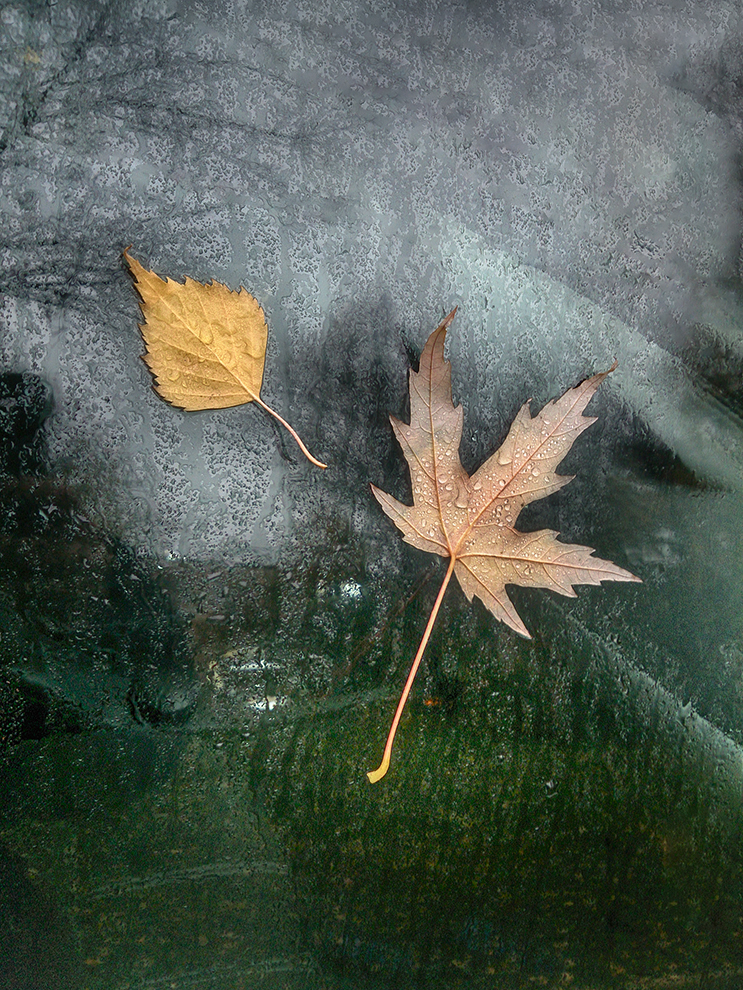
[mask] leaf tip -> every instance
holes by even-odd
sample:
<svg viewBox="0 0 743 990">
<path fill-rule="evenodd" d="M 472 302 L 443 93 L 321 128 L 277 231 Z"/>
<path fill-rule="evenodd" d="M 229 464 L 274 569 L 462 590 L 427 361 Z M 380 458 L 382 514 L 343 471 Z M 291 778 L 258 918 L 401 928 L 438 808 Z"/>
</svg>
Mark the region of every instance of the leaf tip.
<svg viewBox="0 0 743 990">
<path fill-rule="evenodd" d="M 122 256 L 129 270 L 130 274 L 134 277 L 135 281 L 137 280 L 137 269 L 144 270 L 139 261 L 135 258 L 131 256 L 130 252 L 133 245 L 130 244 L 122 250 Z"/>
<path fill-rule="evenodd" d="M 142 276 L 147 274 L 146 270 L 140 262 L 129 254 L 132 246 L 130 243 L 122 252 L 122 256 L 135 285 L 135 289 L 144 303 L 144 298 L 141 290 L 139 286 L 142 281 Z"/>
<path fill-rule="evenodd" d="M 443 332 L 442 339 L 445 339 L 446 331 L 457 313 L 458 307 L 455 307 L 442 321 L 431 336 L 432 338 L 437 337 L 438 334 Z"/>
</svg>

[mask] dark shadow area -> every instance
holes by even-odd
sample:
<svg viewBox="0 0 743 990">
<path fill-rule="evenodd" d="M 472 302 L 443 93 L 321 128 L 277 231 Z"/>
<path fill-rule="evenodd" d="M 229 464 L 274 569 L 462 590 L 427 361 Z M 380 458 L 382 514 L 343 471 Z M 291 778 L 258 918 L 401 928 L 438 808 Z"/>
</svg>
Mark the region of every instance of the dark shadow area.
<svg viewBox="0 0 743 990">
<path fill-rule="evenodd" d="M 0 869 L 2 876 L 0 887 L 0 985 L 3 990 L 76 990 L 84 985 L 84 968 L 78 957 L 72 928 L 51 902 L 29 879 L 28 870 L 23 861 L 0 845 Z"/>
</svg>

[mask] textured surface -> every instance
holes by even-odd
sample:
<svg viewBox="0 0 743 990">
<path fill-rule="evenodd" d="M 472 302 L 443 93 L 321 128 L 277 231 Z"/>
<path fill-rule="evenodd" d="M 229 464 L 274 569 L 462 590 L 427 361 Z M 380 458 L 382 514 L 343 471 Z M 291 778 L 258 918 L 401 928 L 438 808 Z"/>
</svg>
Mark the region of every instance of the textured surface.
<svg viewBox="0 0 743 990">
<path fill-rule="evenodd" d="M 265 309 L 270 329 L 266 401 L 284 408 L 311 448 L 316 434 L 324 461 L 342 460 L 362 411 L 376 404 L 378 385 L 400 397 L 405 373 L 399 335 L 419 349 L 436 314 L 461 303 L 457 356 L 473 435 L 492 423 L 494 403 L 504 424 L 526 395 L 545 398 L 619 356 L 615 388 L 672 450 L 680 442 L 693 467 L 712 477 L 731 474 L 718 452 L 741 449 L 718 410 L 705 408 L 705 444 L 696 444 L 699 400 L 673 357 L 703 329 L 738 354 L 739 308 L 729 280 L 737 276 L 739 234 L 735 120 L 736 4 L 644 5 L 574 5 L 564 13 L 537 4 L 195 3 L 166 0 L 128 4 L 65 1 L 48 8 L 23 2 L 2 8 L 2 164 L 3 362 L 9 369 L 38 372 L 53 384 L 56 406 L 50 449 L 98 490 L 97 498 L 130 539 L 162 553 L 274 560 L 292 524 L 293 505 L 283 480 L 295 469 L 275 449 L 273 427 L 257 409 L 184 418 L 158 406 L 138 357 L 137 313 L 120 259 L 121 248 L 134 241 L 158 270 L 250 288 Z M 353 397 L 322 380 L 323 355 L 337 367 L 337 340 L 351 335 L 365 382 L 356 380 Z M 378 481 L 379 437 L 367 432 L 362 461 Z"/>
<path fill-rule="evenodd" d="M 17 1 L 0 8 L 0 650 L 0 840 L 14 876 L 2 949 L 25 990 L 43 967 L 51 979 L 101 990 L 285 987 L 584 987 L 741 986 L 743 663 L 743 360 L 740 262 L 743 41 L 739 3 L 306 0 Z M 537 412 L 549 398 L 619 361 L 593 402 L 599 422 L 576 443 L 563 468 L 575 481 L 524 511 L 519 529 L 552 528 L 594 546 L 645 581 L 576 597 L 510 592 L 534 639 L 525 642 L 451 588 L 398 737 L 399 774 L 370 789 L 364 779 L 442 575 L 418 551 L 393 538 L 368 483 L 410 504 L 410 482 L 387 416 L 407 421 L 407 375 L 433 326 L 457 304 L 454 402 L 462 404 L 462 465 L 469 473 L 495 451 L 525 400 Z M 269 334 L 263 398 L 281 410 L 330 469 L 318 473 L 257 405 L 186 415 L 158 399 L 140 355 L 139 310 L 120 252 L 132 242 L 155 272 L 249 288 L 265 311 Z"/>
</svg>

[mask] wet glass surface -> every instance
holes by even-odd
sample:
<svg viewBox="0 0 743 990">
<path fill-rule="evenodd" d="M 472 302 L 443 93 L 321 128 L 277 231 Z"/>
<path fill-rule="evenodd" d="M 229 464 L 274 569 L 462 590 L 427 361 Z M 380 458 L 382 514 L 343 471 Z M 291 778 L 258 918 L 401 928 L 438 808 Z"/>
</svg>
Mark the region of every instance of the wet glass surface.
<svg viewBox="0 0 743 990">
<path fill-rule="evenodd" d="M 167 0 L 124 7 L 102 3 L 15 4 L 2 9 L 0 429 L 0 989 L 17 990 L 504 988 L 739 987 L 743 971 L 743 559 L 740 227 L 741 47 L 732 5 L 582 5 L 209 3 Z M 641 576 L 643 584 L 579 588 L 576 600 L 516 587 L 510 593 L 534 639 L 524 641 L 450 586 L 399 731 L 389 775 L 370 787 L 395 704 L 443 576 L 442 562 L 406 546 L 370 496 L 370 482 L 409 502 L 410 480 L 387 415 L 407 416 L 406 379 L 431 329 L 455 304 L 461 307 L 448 335 L 455 399 L 464 405 L 463 465 L 471 471 L 497 447 L 522 401 L 537 409 L 585 376 L 620 362 L 588 409 L 599 418 L 563 462 L 573 483 L 521 514 L 520 529 L 551 528 Z M 270 332 L 263 394 L 330 466 L 325 473 L 306 465 L 289 438 L 254 406 L 188 415 L 159 400 L 141 358 L 140 311 L 120 254 L 126 244 L 159 274 L 245 285 L 263 304 Z"/>
</svg>

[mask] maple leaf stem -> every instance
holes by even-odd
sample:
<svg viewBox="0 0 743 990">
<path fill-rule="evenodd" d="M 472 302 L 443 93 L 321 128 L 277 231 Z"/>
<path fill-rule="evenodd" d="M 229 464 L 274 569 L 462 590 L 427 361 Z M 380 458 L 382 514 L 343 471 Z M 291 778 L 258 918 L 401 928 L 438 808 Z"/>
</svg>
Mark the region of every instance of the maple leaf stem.
<svg viewBox="0 0 743 990">
<path fill-rule="evenodd" d="M 279 423 L 285 427 L 294 439 L 307 459 L 319 468 L 326 469 L 327 465 L 314 457 L 306 447 L 294 429 L 274 410 L 269 406 L 257 395 L 253 395 L 253 400 L 257 402 L 262 408 L 276 419 Z"/>
<path fill-rule="evenodd" d="M 382 760 L 379 767 L 374 771 L 366 773 L 370 783 L 375 783 L 385 776 L 389 768 L 392 748 L 399 722 L 429 638 L 446 589 L 454 571 L 456 557 L 452 555 L 447 571 L 435 601 L 409 674 L 399 700 L 387 739 Z"/>
</svg>

